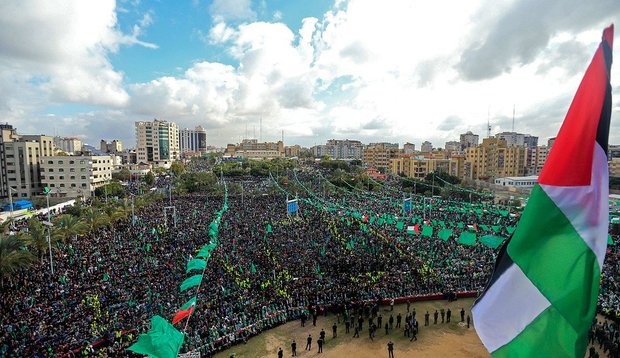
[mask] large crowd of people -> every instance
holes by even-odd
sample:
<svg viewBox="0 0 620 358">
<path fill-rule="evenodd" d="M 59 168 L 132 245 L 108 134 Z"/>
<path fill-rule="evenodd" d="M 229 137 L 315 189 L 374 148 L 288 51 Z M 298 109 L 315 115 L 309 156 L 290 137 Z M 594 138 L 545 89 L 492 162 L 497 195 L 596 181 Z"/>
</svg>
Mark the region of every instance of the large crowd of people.
<svg viewBox="0 0 620 358">
<path fill-rule="evenodd" d="M 293 319 L 313 317 L 313 309 L 348 314 L 350 309 L 357 310 L 366 302 L 403 297 L 482 290 L 487 281 L 495 260 L 496 249 L 481 244 L 463 245 L 454 240 L 464 231 L 507 237 L 518 220 L 518 213 L 491 204 L 454 202 L 413 197 L 411 211 L 403 212 L 402 192 L 389 184 L 372 193 L 330 186 L 317 173 L 306 171 L 302 173 L 289 172 L 286 184 L 272 178 L 236 180 L 244 195 L 232 195 L 220 226 L 218 243 L 209 260 L 200 290 L 179 291 L 179 285 L 186 277 L 186 264 L 204 244 L 209 243 L 208 226 L 222 205 L 222 197 L 199 194 L 174 195 L 164 203 L 156 202 L 138 211 L 136 220 L 124 219 L 56 245 L 53 252 L 54 276 L 50 273 L 46 259 L 4 284 L 0 301 L 0 356 L 15 357 L 81 356 L 132 356 L 127 347 L 135 342 L 138 334 L 148 331 L 151 316 L 158 315 L 170 320 L 177 310 L 193 296 L 197 297 L 196 309 L 187 322 L 182 320 L 176 327 L 187 334 L 181 352 L 198 351 L 207 356 L 238 343 L 269 328 Z M 620 314 L 618 246 L 610 246 L 603 275 L 599 309 L 610 318 Z M 287 213 L 286 198 L 299 197 L 299 212 Z M 433 226 L 433 234 L 424 236 L 406 228 Z M 163 206 L 175 207 L 177 224 L 170 216 L 164 221 Z M 443 227 L 452 230 L 451 238 L 444 240 L 437 235 Z"/>
</svg>

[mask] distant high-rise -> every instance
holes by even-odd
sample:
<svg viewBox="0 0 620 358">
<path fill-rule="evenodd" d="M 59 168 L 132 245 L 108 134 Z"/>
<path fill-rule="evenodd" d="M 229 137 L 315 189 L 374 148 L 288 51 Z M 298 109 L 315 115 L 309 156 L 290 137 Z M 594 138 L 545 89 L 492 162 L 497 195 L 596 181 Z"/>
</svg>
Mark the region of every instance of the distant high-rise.
<svg viewBox="0 0 620 358">
<path fill-rule="evenodd" d="M 312 152 L 315 157 L 321 157 L 327 154 L 331 159 L 352 160 L 357 160 L 362 159 L 364 146 L 359 140 L 341 140 L 329 139 L 325 145 L 317 145 L 311 148 Z"/>
<path fill-rule="evenodd" d="M 415 144 L 413 144 L 408 142 L 403 145 L 404 153 L 405 154 L 411 154 L 415 152 Z"/>
<path fill-rule="evenodd" d="M 100 142 L 100 150 L 105 153 L 108 153 L 118 155 L 123 151 L 122 144 L 123 143 L 119 140 L 112 140 L 111 142 L 107 142 L 107 141 L 102 139 Z"/>
<path fill-rule="evenodd" d="M 538 142 L 538 137 L 532 136 L 528 134 L 524 134 L 515 132 L 502 132 L 495 135 L 496 138 L 503 139 L 508 147 L 526 147 L 533 148 L 537 146 Z"/>
<path fill-rule="evenodd" d="M 61 137 L 57 136 L 53 138 L 55 148 L 64 152 L 67 154 L 72 154 L 80 152 L 82 147 L 82 143 L 80 139 L 75 137 Z"/>
<path fill-rule="evenodd" d="M 445 143 L 445 150 L 450 152 L 459 151 L 461 150 L 461 143 L 456 141 L 449 141 Z"/>
<path fill-rule="evenodd" d="M 207 134 L 205 128 L 198 126 L 194 129 L 190 129 L 186 128 L 179 131 L 179 140 L 180 150 L 182 154 L 193 152 L 194 153 L 207 153 Z"/>
<path fill-rule="evenodd" d="M 475 134 L 474 135 L 471 131 L 467 131 L 466 133 L 460 135 L 460 138 L 461 150 L 465 150 L 465 149 L 478 146 L 479 140 L 479 135 Z"/>
<path fill-rule="evenodd" d="M 143 163 L 152 163 L 158 166 L 168 166 L 174 161 L 179 159 L 180 154 L 178 128 L 177 123 L 154 119 L 152 122 L 144 121 L 135 122 L 136 132 L 136 151 L 138 164 Z"/>
<path fill-rule="evenodd" d="M 433 151 L 433 147 L 431 142 L 427 141 L 424 141 L 421 146 L 421 152 L 427 153 L 431 153 Z"/>
</svg>

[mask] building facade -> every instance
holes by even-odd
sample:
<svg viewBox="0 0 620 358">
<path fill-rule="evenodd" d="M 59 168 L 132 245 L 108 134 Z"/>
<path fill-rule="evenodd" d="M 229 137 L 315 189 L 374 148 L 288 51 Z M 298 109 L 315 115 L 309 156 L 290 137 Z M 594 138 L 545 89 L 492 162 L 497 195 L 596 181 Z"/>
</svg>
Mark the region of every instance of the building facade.
<svg viewBox="0 0 620 358">
<path fill-rule="evenodd" d="M 152 122 L 144 121 L 135 122 L 136 132 L 136 154 L 138 163 L 153 164 L 156 166 L 168 166 L 174 161 L 178 160 L 180 156 L 178 127 L 176 123 L 156 119 Z"/>
<path fill-rule="evenodd" d="M 363 154 L 363 159 L 362 159 L 364 166 L 369 167 L 373 167 L 378 170 L 384 172 L 389 171 L 391 164 L 391 159 L 397 158 L 403 154 L 403 150 L 400 149 L 391 145 L 386 145 L 383 143 L 379 143 L 381 144 L 369 145 L 364 149 Z"/>
<path fill-rule="evenodd" d="M 331 159 L 342 160 L 361 160 L 363 156 L 364 146 L 360 141 L 354 140 L 341 140 L 329 139 L 325 145 L 317 145 L 311 148 L 312 152 L 315 157 L 321 157 L 328 155 Z"/>
<path fill-rule="evenodd" d="M 122 142 L 119 140 L 114 139 L 110 143 L 105 140 L 101 140 L 100 143 L 100 150 L 101 152 L 119 155 L 123 152 Z"/>
<path fill-rule="evenodd" d="M 465 151 L 465 149 L 478 146 L 479 140 L 479 135 L 475 134 L 474 134 L 470 131 L 465 132 L 467 133 L 461 134 L 460 133 L 460 138 L 461 150 Z"/>
<path fill-rule="evenodd" d="M 521 147 L 508 147 L 505 140 L 491 137 L 493 138 L 484 138 L 482 144 L 476 147 L 467 148 L 465 152 L 466 161 L 470 163 L 467 179 L 477 179 L 486 180 L 490 178 L 524 176 L 526 163 L 527 148 Z"/>
<path fill-rule="evenodd" d="M 608 163 L 609 169 L 609 173 L 610 177 L 619 177 L 620 179 L 620 157 L 615 157 L 617 158 L 610 158 L 609 162 Z"/>
<path fill-rule="evenodd" d="M 59 137 L 57 136 L 53 138 L 55 150 L 56 149 L 71 155 L 80 152 L 82 148 L 82 143 L 80 139 L 76 137 Z"/>
<path fill-rule="evenodd" d="M 435 172 L 444 172 L 457 177 L 461 177 L 462 166 L 464 162 L 463 158 L 450 158 L 438 159 L 426 157 L 421 155 L 419 156 L 402 157 L 391 159 L 391 165 L 390 172 L 395 175 L 404 175 L 407 177 L 417 179 L 423 179 L 429 174 Z"/>
<path fill-rule="evenodd" d="M 224 155 L 228 157 L 240 157 L 246 159 L 267 159 L 280 158 L 285 156 L 285 148 L 282 141 L 274 142 L 259 142 L 255 139 L 244 139 L 239 145 L 232 144 L 228 144 Z"/>
<path fill-rule="evenodd" d="M 194 129 L 190 129 L 186 128 L 179 131 L 179 142 L 181 154 L 190 153 L 198 153 L 202 154 L 207 152 L 207 134 L 205 128 L 198 126 Z"/>
<path fill-rule="evenodd" d="M 403 146 L 404 154 L 413 154 L 415 151 L 415 144 L 407 142 Z"/>
<path fill-rule="evenodd" d="M 44 156 L 40 158 L 41 179 L 43 186 L 47 186 L 50 190 L 52 195 L 56 195 L 62 197 L 87 197 L 91 196 L 96 188 L 110 182 L 112 178 L 113 160 L 111 156 Z"/>
<path fill-rule="evenodd" d="M 426 153 L 430 153 L 433 151 L 433 147 L 431 142 L 427 141 L 424 141 L 421 146 L 421 152 Z"/>
<path fill-rule="evenodd" d="M 14 197 L 27 198 L 42 193 L 43 188 L 41 184 L 39 161 L 40 156 L 54 156 L 54 146 L 53 137 L 42 135 L 19 135 L 11 125 L 7 124 L 1 124 L 0 129 L 1 133 L 0 138 L 0 196 L 3 198 L 8 198 L 10 191 Z"/>
<path fill-rule="evenodd" d="M 517 177 L 508 177 L 496 178 L 494 182 L 497 185 L 513 187 L 518 188 L 531 188 L 536 184 L 538 180 L 538 175 L 533 176 Z"/>
</svg>

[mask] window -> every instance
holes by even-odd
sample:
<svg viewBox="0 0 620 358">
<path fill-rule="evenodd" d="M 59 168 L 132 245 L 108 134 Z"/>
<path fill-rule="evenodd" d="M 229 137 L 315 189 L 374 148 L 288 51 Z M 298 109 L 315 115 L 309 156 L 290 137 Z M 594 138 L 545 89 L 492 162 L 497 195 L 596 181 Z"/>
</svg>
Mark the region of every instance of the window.
<svg viewBox="0 0 620 358">
<path fill-rule="evenodd" d="M 80 172 L 85 172 L 86 170 L 86 168 L 80 168 Z"/>
<path fill-rule="evenodd" d="M 50 172 L 54 172 L 54 169 L 53 168 L 49 168 L 48 171 Z"/>
<path fill-rule="evenodd" d="M 54 180 L 54 176 L 50 176 L 49 178 L 50 180 Z"/>
<path fill-rule="evenodd" d="M 77 184 L 73 183 L 71 185 L 72 188 L 76 187 L 76 185 Z"/>
<path fill-rule="evenodd" d="M 75 168 L 70 168 L 70 172 L 75 172 Z"/>
<path fill-rule="evenodd" d="M 51 160 L 50 160 L 46 163 L 49 164 L 53 164 L 55 163 Z"/>
<path fill-rule="evenodd" d="M 81 178 L 83 180 L 87 179 L 86 178 L 86 176 L 82 175 Z"/>
<path fill-rule="evenodd" d="M 71 164 L 75 164 L 75 162 L 76 161 L 72 160 L 68 163 Z"/>
<path fill-rule="evenodd" d="M 64 164 L 64 163 L 61 159 L 60 161 L 59 159 L 58 164 Z"/>
<path fill-rule="evenodd" d="M 82 188 L 86 188 L 87 184 L 86 186 L 86 183 L 82 183 L 81 186 Z"/>
<path fill-rule="evenodd" d="M 75 176 L 71 176 L 70 178 L 71 180 L 75 180 Z"/>
<path fill-rule="evenodd" d="M 80 160 L 80 164 L 85 164 L 85 160 Z"/>
<path fill-rule="evenodd" d="M 65 185 L 66 184 L 62 183 L 61 182 L 60 187 L 65 187 Z"/>
<path fill-rule="evenodd" d="M 60 172 L 64 172 L 64 169 L 63 168 L 59 168 L 58 172 L 59 171 Z"/>
</svg>

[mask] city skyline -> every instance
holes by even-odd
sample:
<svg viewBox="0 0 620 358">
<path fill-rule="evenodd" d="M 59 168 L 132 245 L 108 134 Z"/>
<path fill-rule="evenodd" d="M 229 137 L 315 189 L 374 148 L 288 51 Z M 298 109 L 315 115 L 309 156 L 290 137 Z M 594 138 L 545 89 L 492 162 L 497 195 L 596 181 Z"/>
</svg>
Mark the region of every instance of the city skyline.
<svg viewBox="0 0 620 358">
<path fill-rule="evenodd" d="M 612 1 L 597 2 L 525 1 L 516 3 L 472 2 L 465 4 L 394 1 L 387 4 L 359 1 L 316 1 L 308 4 L 277 1 L 221 0 L 165 4 L 126 0 L 84 5 L 77 1 L 58 2 L 10 1 L 0 4 L 0 24 L 7 30 L 0 37 L 0 121 L 12 124 L 19 132 L 81 137 L 82 141 L 95 145 L 103 138 L 118 138 L 128 147 L 135 146 L 134 122 L 159 119 L 178 123 L 179 128 L 202 126 L 207 130 L 207 143 L 221 147 L 260 132 L 263 141 L 279 141 L 284 130 L 284 143 L 310 147 L 332 138 L 347 138 L 370 142 L 422 143 L 425 139 L 440 147 L 469 130 L 485 138 L 488 119 L 494 133 L 512 130 L 513 107 L 515 111 L 515 131 L 538 136 L 543 141 L 556 135 L 593 50 L 600 40 L 600 30 L 620 14 L 620 3 Z M 619 100 L 614 99 L 609 143 L 620 143 Z M 618 67 L 612 69 L 612 87 L 618 77 Z M 572 8 L 568 14 L 558 8 Z"/>
</svg>

